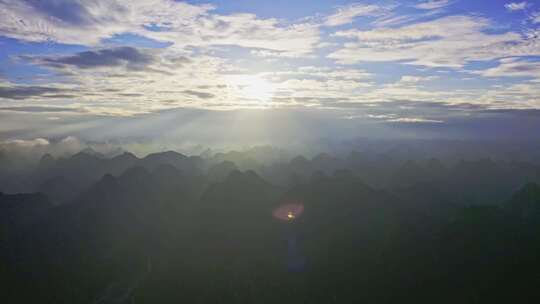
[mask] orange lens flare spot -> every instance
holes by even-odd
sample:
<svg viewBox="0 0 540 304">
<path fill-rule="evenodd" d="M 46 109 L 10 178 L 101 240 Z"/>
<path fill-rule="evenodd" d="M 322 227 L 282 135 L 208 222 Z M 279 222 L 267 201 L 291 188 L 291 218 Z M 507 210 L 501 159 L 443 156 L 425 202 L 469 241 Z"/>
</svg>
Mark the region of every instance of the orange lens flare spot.
<svg viewBox="0 0 540 304">
<path fill-rule="evenodd" d="M 273 211 L 273 216 L 277 219 L 284 221 L 291 221 L 301 216 L 304 210 L 304 207 L 302 203 L 298 202 L 290 202 L 292 203 L 287 203 L 283 204 L 277 208 Z"/>
<path fill-rule="evenodd" d="M 287 215 L 288 219 L 289 219 L 291 220 L 295 218 L 295 216 L 293 212 L 291 211 L 289 211 Z"/>
</svg>

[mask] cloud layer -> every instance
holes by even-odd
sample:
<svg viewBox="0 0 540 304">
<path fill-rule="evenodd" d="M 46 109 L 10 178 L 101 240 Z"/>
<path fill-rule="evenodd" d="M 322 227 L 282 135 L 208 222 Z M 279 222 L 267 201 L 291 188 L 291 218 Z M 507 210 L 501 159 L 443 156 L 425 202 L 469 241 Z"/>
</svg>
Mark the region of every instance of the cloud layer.
<svg viewBox="0 0 540 304">
<path fill-rule="evenodd" d="M 248 110 L 327 111 L 338 125 L 364 120 L 370 123 L 385 123 L 391 125 L 449 125 L 461 118 L 478 119 L 480 111 L 528 111 L 540 108 L 540 6 L 531 2 L 499 3 L 496 15 L 489 11 L 467 11 L 464 1 L 437 0 L 404 2 L 382 1 L 375 2 L 361 1 L 339 6 L 325 3 L 321 11 L 298 15 L 308 9 L 292 6 L 273 16 L 254 3 L 244 9 L 231 10 L 212 4 L 166 0 L 104 1 L 60 0 L 56 1 L 4 0 L 0 2 L 0 47 L 6 46 L 6 55 L 0 58 L 0 114 L 19 116 L 26 125 L 15 122 L 1 124 L 0 137 L 12 138 L 41 127 L 51 128 L 51 134 L 65 134 L 85 128 L 97 128 L 103 119 L 127 119 L 182 109 L 199 109 L 228 112 Z"/>
</svg>

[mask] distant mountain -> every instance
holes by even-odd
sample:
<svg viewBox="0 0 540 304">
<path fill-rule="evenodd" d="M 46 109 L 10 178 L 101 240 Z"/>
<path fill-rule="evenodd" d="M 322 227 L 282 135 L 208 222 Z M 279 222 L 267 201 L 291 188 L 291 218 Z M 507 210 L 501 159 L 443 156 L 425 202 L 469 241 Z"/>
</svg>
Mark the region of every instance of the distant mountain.
<svg viewBox="0 0 540 304">
<path fill-rule="evenodd" d="M 203 160 L 198 157 L 188 157 L 179 153 L 170 151 L 166 152 L 150 154 L 144 158 L 140 159 L 127 151 L 109 159 L 90 149 L 86 149 L 70 157 L 54 159 L 51 155 L 47 154 L 42 157 L 36 170 L 20 177 L 21 181 L 26 181 L 30 190 L 46 193 L 56 204 L 63 204 L 69 202 L 84 190 L 108 173 L 114 176 L 119 176 L 129 169 L 138 166 L 145 168 L 151 171 L 163 165 L 170 165 L 189 175 L 201 174 L 204 166 Z"/>
<path fill-rule="evenodd" d="M 49 198 L 56 204 L 64 204 L 69 202 L 75 198 L 83 189 L 78 185 L 71 182 L 63 176 L 57 176 L 49 179 L 45 181 L 38 186 L 36 190 L 44 194 Z"/>
<path fill-rule="evenodd" d="M 217 164 L 210 167 L 207 174 L 209 179 L 212 181 L 222 181 L 230 175 L 233 171 L 237 171 L 238 169 L 236 165 L 232 162 L 230 161 L 224 161 L 222 162 Z"/>
<path fill-rule="evenodd" d="M 223 221 L 227 218 L 235 222 L 247 220 L 251 221 L 256 219 L 264 214 L 269 217 L 272 211 L 270 203 L 277 198 L 277 194 L 279 194 L 279 189 L 266 182 L 253 171 L 241 172 L 237 170 L 231 172 L 225 180 L 211 184 L 201 197 L 201 208 L 207 212 L 209 216 L 215 216 L 220 217 Z"/>
</svg>

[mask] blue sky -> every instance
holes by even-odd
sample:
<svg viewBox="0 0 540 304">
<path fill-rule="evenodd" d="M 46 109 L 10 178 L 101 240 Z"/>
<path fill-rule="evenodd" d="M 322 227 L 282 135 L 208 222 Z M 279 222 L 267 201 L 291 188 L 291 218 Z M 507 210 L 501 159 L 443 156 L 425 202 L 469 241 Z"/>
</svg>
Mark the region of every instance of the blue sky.
<svg viewBox="0 0 540 304">
<path fill-rule="evenodd" d="M 530 128 L 530 123 L 519 125 L 524 117 L 537 116 L 540 105 L 540 3 L 532 1 L 466 0 L 352 1 L 275 0 L 271 1 L 184 1 L 156 0 L 112 1 L 106 0 L 84 1 L 69 0 L 37 1 L 5 0 L 0 3 L 0 141 L 74 135 L 100 138 L 93 130 L 105 120 L 109 122 L 131 120 L 141 127 L 116 136 L 145 134 L 145 119 L 163 113 L 203 111 L 222 116 L 248 112 L 295 113 L 295 128 L 302 129 L 303 122 L 317 117 L 320 126 L 351 136 L 373 129 L 372 135 L 377 136 L 381 130 L 393 130 L 393 136 L 416 135 L 438 135 L 493 137 L 488 130 L 499 121 L 516 129 L 507 133 L 512 136 Z M 188 119 L 182 118 L 172 122 L 166 133 L 183 134 L 195 125 L 214 131 L 206 120 Z M 276 133 L 268 130 L 261 130 L 261 134 Z"/>
</svg>

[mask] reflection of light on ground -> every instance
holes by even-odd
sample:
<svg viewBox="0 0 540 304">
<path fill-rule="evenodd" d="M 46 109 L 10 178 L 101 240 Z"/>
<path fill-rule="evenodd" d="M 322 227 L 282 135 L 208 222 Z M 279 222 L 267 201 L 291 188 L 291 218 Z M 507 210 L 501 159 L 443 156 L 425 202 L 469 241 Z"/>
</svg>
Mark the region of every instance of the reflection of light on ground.
<svg viewBox="0 0 540 304">
<path fill-rule="evenodd" d="M 297 218 L 303 213 L 304 209 L 304 207 L 302 203 L 298 202 L 294 202 L 290 203 L 287 203 L 280 206 L 273 211 L 273 216 L 277 219 L 285 221 L 291 221 Z"/>
</svg>

